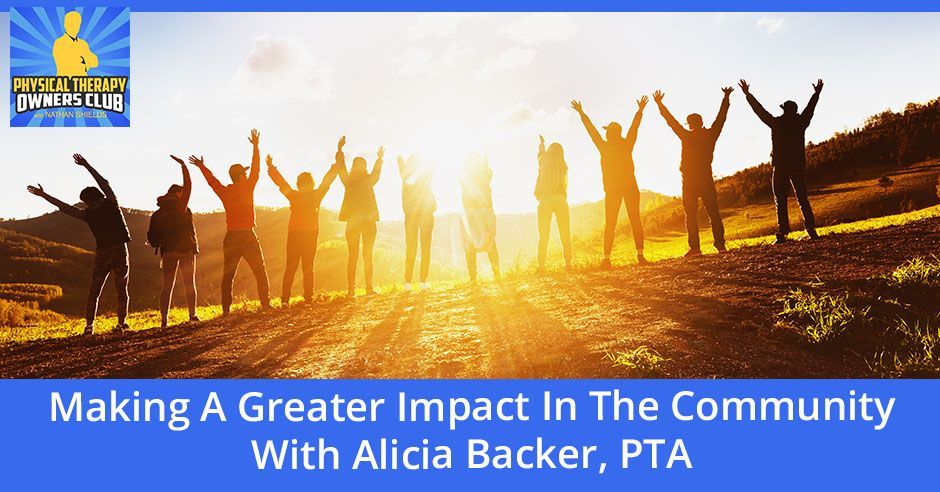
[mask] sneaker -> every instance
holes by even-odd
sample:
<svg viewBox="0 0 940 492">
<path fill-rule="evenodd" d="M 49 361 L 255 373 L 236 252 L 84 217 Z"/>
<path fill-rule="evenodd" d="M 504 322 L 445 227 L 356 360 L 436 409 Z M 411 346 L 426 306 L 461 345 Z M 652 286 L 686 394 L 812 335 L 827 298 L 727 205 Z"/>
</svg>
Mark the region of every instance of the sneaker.
<svg viewBox="0 0 940 492">
<path fill-rule="evenodd" d="M 114 331 L 118 333 L 122 333 L 129 329 L 129 326 L 126 322 L 116 325 Z"/>
<path fill-rule="evenodd" d="M 607 270 L 612 268 L 611 262 L 610 258 L 604 258 L 600 264 L 600 268 L 603 269 Z"/>
<path fill-rule="evenodd" d="M 812 240 L 816 240 L 820 238 L 820 237 L 815 229 L 812 229 L 807 231 L 808 237 L 808 239 Z"/>
<path fill-rule="evenodd" d="M 377 292 L 371 287 L 367 287 L 366 290 L 366 295 L 368 296 L 372 296 L 377 294 Z"/>
<path fill-rule="evenodd" d="M 201 321 L 201 319 L 197 316 L 190 316 L 189 321 L 191 323 L 197 323 Z"/>
<path fill-rule="evenodd" d="M 83 335 L 87 335 L 86 336 L 95 334 L 94 333 L 94 329 L 93 325 L 86 325 L 86 326 L 83 332 Z"/>
<path fill-rule="evenodd" d="M 637 264 L 641 265 L 645 265 L 649 263 L 645 258 L 645 256 L 641 254 L 638 254 L 637 257 Z"/>
<path fill-rule="evenodd" d="M 347 292 L 346 297 L 349 299 L 355 299 L 356 297 L 356 293 L 354 289 L 349 289 Z"/>
<path fill-rule="evenodd" d="M 167 321 L 162 321 L 160 327 L 160 329 L 167 329 L 169 326 Z"/>
<path fill-rule="evenodd" d="M 691 257 L 696 257 L 702 255 L 701 250 L 697 249 L 691 249 L 684 254 L 684 257 L 688 258 Z"/>
<path fill-rule="evenodd" d="M 425 281 L 420 283 L 420 290 L 422 291 L 426 291 L 430 290 L 430 285 L 429 283 Z"/>
<path fill-rule="evenodd" d="M 413 284 L 410 282 L 406 282 L 404 285 L 404 291 L 407 292 L 412 292 L 413 290 Z"/>
<path fill-rule="evenodd" d="M 788 241 L 787 240 L 787 235 L 778 233 L 775 240 L 773 244 L 778 245 L 783 244 Z"/>
<path fill-rule="evenodd" d="M 716 250 L 720 253 L 724 253 L 728 251 L 728 250 L 725 244 L 716 244 L 715 246 Z"/>
</svg>

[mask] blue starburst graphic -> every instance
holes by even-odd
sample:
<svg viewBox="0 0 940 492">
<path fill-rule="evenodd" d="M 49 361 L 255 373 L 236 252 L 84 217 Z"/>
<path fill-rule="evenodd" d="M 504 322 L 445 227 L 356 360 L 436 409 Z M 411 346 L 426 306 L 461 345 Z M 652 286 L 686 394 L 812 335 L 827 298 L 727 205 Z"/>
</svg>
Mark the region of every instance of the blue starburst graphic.
<svg viewBox="0 0 940 492">
<path fill-rule="evenodd" d="M 74 12 L 80 13 L 81 25 L 75 38 L 87 42 L 88 48 L 97 58 L 97 66 L 88 65 L 87 72 L 88 77 L 129 77 L 130 71 L 130 8 L 74 6 L 70 7 L 39 7 L 29 8 L 15 7 L 10 9 L 10 76 L 57 76 L 57 66 L 52 53 L 56 40 L 68 35 L 65 28 L 67 14 Z M 123 94 L 123 113 L 112 111 L 91 111 L 82 107 L 43 109 L 16 113 L 16 94 L 11 89 L 10 100 L 10 125 L 16 127 L 129 127 L 130 101 L 129 80 Z"/>
</svg>

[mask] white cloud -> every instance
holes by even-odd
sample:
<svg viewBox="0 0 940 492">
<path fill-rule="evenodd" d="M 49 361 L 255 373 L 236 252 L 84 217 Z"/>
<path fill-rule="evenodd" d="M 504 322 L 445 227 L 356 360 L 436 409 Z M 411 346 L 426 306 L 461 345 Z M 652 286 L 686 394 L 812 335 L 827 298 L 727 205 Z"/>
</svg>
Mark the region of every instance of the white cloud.
<svg viewBox="0 0 940 492">
<path fill-rule="evenodd" d="M 496 73 L 516 67 L 526 65 L 533 61 L 536 53 L 534 50 L 521 46 L 514 46 L 505 50 L 498 55 L 487 60 L 482 67 L 474 73 L 474 77 L 481 79 L 489 79 Z"/>
<path fill-rule="evenodd" d="M 517 43 L 529 46 L 535 46 L 547 43 L 564 43 L 573 37 L 577 31 L 576 27 L 571 16 L 563 13 L 534 13 L 504 27 L 500 32 Z"/>
<path fill-rule="evenodd" d="M 407 39 L 411 42 L 418 41 L 425 38 L 446 36 L 455 33 L 460 22 L 464 16 L 457 13 L 422 13 L 413 24 L 408 27 Z"/>
<path fill-rule="evenodd" d="M 502 137 L 511 138 L 521 135 L 544 134 L 548 137 L 552 134 L 563 133 L 571 127 L 574 112 L 565 107 L 560 107 L 554 111 L 550 112 L 543 109 L 535 109 L 523 103 L 518 103 L 507 111 L 499 115 L 495 119 L 496 127 L 500 128 L 499 133 Z"/>
<path fill-rule="evenodd" d="M 398 72 L 405 75 L 434 74 L 454 68 L 468 57 L 473 51 L 472 47 L 460 42 L 450 44 L 443 52 L 438 53 L 428 48 L 413 46 L 409 47 L 402 55 L 396 57 L 392 60 L 393 64 L 398 66 Z"/>
<path fill-rule="evenodd" d="M 333 89 L 332 68 L 320 61 L 300 42 L 294 39 L 274 37 L 266 33 L 255 38 L 252 48 L 244 62 L 238 69 L 230 81 L 225 95 L 233 97 L 254 99 L 266 102 L 276 102 L 293 99 L 322 100 L 331 98 Z"/>
<path fill-rule="evenodd" d="M 781 17 L 770 17 L 764 16 L 757 20 L 756 25 L 757 28 L 761 28 L 766 30 L 768 34 L 773 34 L 781 29 L 785 21 L 785 19 Z"/>
</svg>

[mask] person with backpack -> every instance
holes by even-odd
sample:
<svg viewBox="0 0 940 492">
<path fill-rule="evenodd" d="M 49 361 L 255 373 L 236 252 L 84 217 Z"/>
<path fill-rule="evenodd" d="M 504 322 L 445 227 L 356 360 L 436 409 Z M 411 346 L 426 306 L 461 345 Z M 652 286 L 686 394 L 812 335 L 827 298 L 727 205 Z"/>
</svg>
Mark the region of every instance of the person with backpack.
<svg viewBox="0 0 940 492">
<path fill-rule="evenodd" d="M 272 181 L 277 185 L 280 191 L 290 203 L 290 214 L 288 228 L 286 262 L 282 284 L 281 307 L 289 307 L 291 291 L 298 264 L 302 264 L 304 298 L 307 303 L 312 302 L 314 286 L 314 264 L 316 255 L 319 229 L 319 214 L 321 202 L 338 174 L 338 166 L 344 165 L 344 157 L 342 150 L 346 137 L 342 137 L 339 142 L 334 163 L 322 178 L 320 186 L 316 187 L 311 172 L 301 172 L 296 179 L 297 190 L 293 189 L 275 166 L 270 155 L 266 157 L 267 172 Z"/>
<path fill-rule="evenodd" d="M 99 187 L 85 187 L 78 196 L 84 205 L 83 210 L 68 204 L 46 193 L 41 185 L 26 187 L 29 192 L 44 199 L 57 207 L 64 213 L 87 223 L 96 241 L 94 263 L 86 305 L 84 336 L 93 334 L 99 299 L 103 287 L 108 278 L 113 275 L 117 296 L 117 323 L 115 330 L 120 332 L 128 328 L 126 321 L 129 301 L 128 288 L 129 265 L 127 243 L 131 240 L 124 216 L 114 192 L 105 178 L 92 167 L 82 155 L 74 154 L 73 159 L 76 164 L 86 169 Z"/>
<path fill-rule="evenodd" d="M 225 211 L 227 231 L 223 240 L 223 273 L 221 287 L 221 299 L 223 315 L 229 314 L 231 305 L 234 280 L 240 260 L 245 259 L 255 277 L 261 308 L 270 308 L 269 285 L 263 253 L 259 240 L 255 232 L 255 217 L 254 192 L 260 176 L 260 154 L 259 147 L 260 133 L 253 129 L 248 139 L 253 149 L 250 168 L 237 164 L 230 165 L 229 172 L 232 183 L 224 186 L 206 166 L 202 157 L 190 156 L 189 162 L 200 170 L 209 185 L 222 202 Z"/>
<path fill-rule="evenodd" d="M 430 263 L 432 233 L 434 225 L 434 215 L 437 205 L 431 186 L 433 168 L 421 160 L 420 156 L 414 154 L 406 158 L 399 155 L 397 160 L 402 183 L 402 203 L 404 218 L 406 251 L 404 283 L 405 292 L 413 290 L 413 277 L 418 248 L 420 242 L 421 257 L 419 277 L 421 290 L 429 290 L 428 279 Z"/>
<path fill-rule="evenodd" d="M 168 327 L 168 315 L 178 270 L 182 273 L 182 282 L 184 287 L 190 322 L 199 322 L 196 312 L 197 296 L 195 278 L 195 263 L 198 252 L 198 244 L 192 212 L 188 206 L 192 188 L 190 172 L 181 158 L 171 155 L 170 157 L 180 165 L 183 178 L 183 185 L 172 184 L 165 194 L 157 198 L 157 210 L 152 214 L 147 236 L 148 242 L 161 257 L 162 285 L 160 302 L 161 328 Z"/>
<path fill-rule="evenodd" d="M 689 249 L 684 256 L 689 257 L 701 255 L 698 221 L 698 203 L 700 198 L 710 220 L 715 248 L 721 253 L 727 251 L 722 220 L 720 216 L 718 197 L 713 175 L 712 165 L 715 147 L 726 120 L 730 104 L 730 97 L 734 87 L 723 87 L 722 91 L 724 95 L 717 115 L 711 127 L 705 128 L 701 114 L 691 113 L 686 118 L 688 129 L 684 128 L 669 111 L 663 103 L 664 93 L 658 90 L 653 94 L 653 98 L 667 124 L 681 141 L 681 151 L 680 172 L 682 180 L 682 198 L 686 221 Z"/>
<path fill-rule="evenodd" d="M 347 243 L 348 255 L 347 264 L 348 298 L 354 299 L 357 264 L 360 253 L 360 243 L 362 244 L 361 253 L 364 265 L 366 295 L 376 294 L 373 283 L 373 253 L 377 232 L 377 225 L 379 214 L 374 189 L 380 177 L 383 163 L 384 147 L 379 147 L 376 160 L 371 173 L 367 168 L 367 161 L 362 157 L 354 157 L 350 170 L 346 169 L 345 164 L 337 166 L 338 176 L 345 187 L 345 191 L 339 215 L 339 220 L 346 223 L 345 235 Z M 343 138 L 339 150 L 345 142 Z"/>
<path fill-rule="evenodd" d="M 749 104 L 759 119 L 771 129 L 772 148 L 771 161 L 773 170 L 772 187 L 778 222 L 778 228 L 775 244 L 781 244 L 787 241 L 790 228 L 787 201 L 789 188 L 793 189 L 804 220 L 804 227 L 810 240 L 818 239 L 813 211 L 809 201 L 806 183 L 806 160 L 805 133 L 813 117 L 824 83 L 820 78 L 813 86 L 813 94 L 803 111 L 799 113 L 799 108 L 796 102 L 789 100 L 779 105 L 784 112 L 779 116 L 773 116 L 765 109 L 750 91 L 750 85 L 742 79 L 739 84 Z"/>
</svg>

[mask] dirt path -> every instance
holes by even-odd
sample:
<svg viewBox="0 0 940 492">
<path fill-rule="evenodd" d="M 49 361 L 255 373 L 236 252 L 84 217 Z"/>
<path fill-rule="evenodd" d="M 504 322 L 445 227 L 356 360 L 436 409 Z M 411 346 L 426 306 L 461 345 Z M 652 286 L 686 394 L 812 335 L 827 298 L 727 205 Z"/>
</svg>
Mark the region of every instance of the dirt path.
<svg viewBox="0 0 940 492">
<path fill-rule="evenodd" d="M 350 302 L 344 300 L 216 320 L 197 326 L 52 340 L 0 347 L 0 377 L 225 378 L 464 378 L 623 377 L 631 374 L 604 359 L 603 353 L 648 345 L 669 359 L 662 365 L 666 377 L 864 377 L 870 375 L 862 357 L 849 351 L 825 351 L 803 344 L 791 333 L 773 326 L 773 314 L 781 308 L 778 299 L 791 288 L 815 282 L 850 283 L 889 271 L 909 258 L 936 252 L 940 243 L 940 218 L 861 234 L 828 236 L 817 242 L 793 242 L 783 246 L 741 249 L 726 255 L 666 261 L 643 267 L 527 278 L 483 285 L 480 289 L 387 294 Z"/>
</svg>

